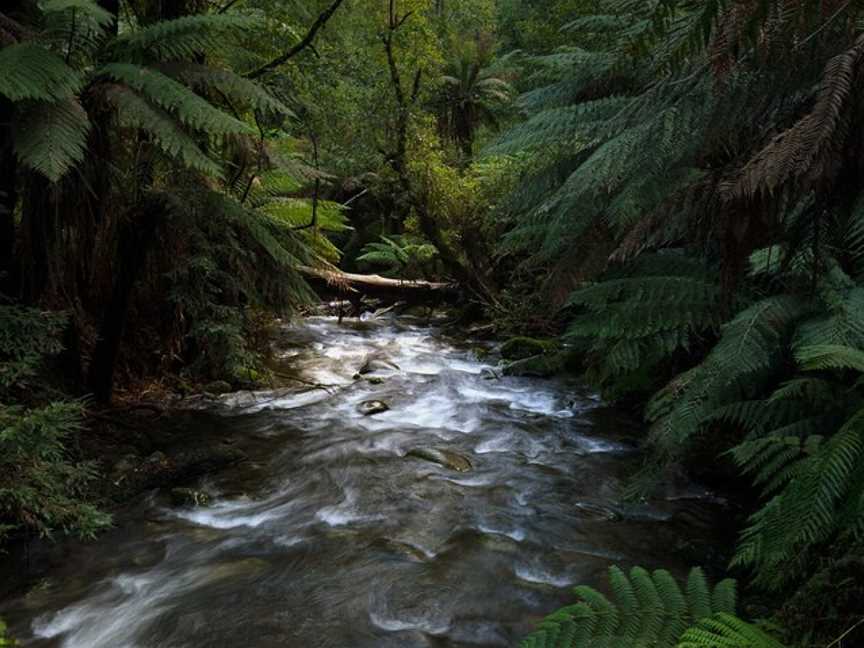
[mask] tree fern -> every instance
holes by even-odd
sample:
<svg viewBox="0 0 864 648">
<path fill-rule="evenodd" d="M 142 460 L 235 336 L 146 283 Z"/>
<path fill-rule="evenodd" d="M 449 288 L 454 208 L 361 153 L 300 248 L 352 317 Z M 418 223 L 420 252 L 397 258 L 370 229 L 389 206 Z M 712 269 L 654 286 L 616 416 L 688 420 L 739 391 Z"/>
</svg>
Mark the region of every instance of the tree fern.
<svg viewBox="0 0 864 648">
<path fill-rule="evenodd" d="M 813 437 L 805 440 L 801 451 L 789 456 L 780 482 L 766 470 L 776 470 L 777 464 L 765 461 L 764 455 L 774 449 L 769 443 L 759 449 L 761 456 L 746 463 L 745 467 L 758 466 L 762 480 L 773 479 L 777 493 L 766 505 L 751 518 L 749 528 L 744 532 L 735 560 L 736 564 L 755 568 L 758 582 L 770 587 L 782 586 L 798 573 L 797 567 L 806 559 L 808 550 L 838 533 L 852 528 L 863 515 L 862 500 L 864 485 L 859 477 L 864 467 L 864 408 L 855 414 L 831 438 Z M 739 460 L 747 458 L 738 449 Z M 797 439 L 791 439 L 787 443 L 796 443 Z"/>
<path fill-rule="evenodd" d="M 805 301 L 793 296 L 779 296 L 762 300 L 742 311 L 724 327 L 719 341 L 701 364 L 675 378 L 653 398 L 647 413 L 653 421 L 652 440 L 664 455 L 680 456 L 718 409 L 740 400 L 750 390 L 754 390 L 782 366 L 789 352 L 789 344 L 796 325 L 810 310 Z"/>
<path fill-rule="evenodd" d="M 651 375 L 652 368 L 719 329 L 720 321 L 716 305 L 720 295 L 720 288 L 702 264 L 678 254 L 671 253 L 659 255 L 646 255 L 608 274 L 596 283 L 577 290 L 571 295 L 568 304 L 576 312 L 564 337 L 588 350 L 591 361 L 590 377 L 603 386 L 617 385 L 616 394 L 625 389 L 636 389 L 636 384 L 627 376 Z M 642 388 L 651 388 L 649 377 Z"/>
</svg>

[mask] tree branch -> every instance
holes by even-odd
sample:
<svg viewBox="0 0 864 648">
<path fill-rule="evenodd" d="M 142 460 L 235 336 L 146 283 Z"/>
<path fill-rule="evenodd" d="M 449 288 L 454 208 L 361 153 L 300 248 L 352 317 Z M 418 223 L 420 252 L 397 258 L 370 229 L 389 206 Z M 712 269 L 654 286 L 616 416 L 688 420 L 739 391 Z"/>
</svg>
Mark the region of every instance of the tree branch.
<svg viewBox="0 0 864 648">
<path fill-rule="evenodd" d="M 270 71 L 282 65 L 305 49 L 312 46 L 318 33 L 326 24 L 343 3 L 345 0 L 334 0 L 333 4 L 320 15 L 310 28 L 305 37 L 298 43 L 284 54 L 257 69 L 245 75 L 247 78 L 254 79 L 258 78 Z"/>
<path fill-rule="evenodd" d="M 236 4 L 241 0 L 231 0 L 217 12 L 219 13 L 217 14 L 224 14 Z"/>
</svg>

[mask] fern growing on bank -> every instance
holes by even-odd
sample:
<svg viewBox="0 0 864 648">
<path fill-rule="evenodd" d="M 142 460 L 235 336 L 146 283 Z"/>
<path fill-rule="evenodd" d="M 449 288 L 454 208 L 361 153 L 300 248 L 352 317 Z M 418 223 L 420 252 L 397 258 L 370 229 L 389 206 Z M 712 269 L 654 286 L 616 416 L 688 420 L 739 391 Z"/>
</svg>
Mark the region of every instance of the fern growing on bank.
<svg viewBox="0 0 864 648">
<path fill-rule="evenodd" d="M 81 403 L 56 401 L 45 405 L 26 406 L 9 404 L 22 392 L 32 394 L 37 390 L 46 369 L 46 359 L 63 350 L 59 340 L 66 319 L 63 315 L 46 313 L 33 309 L 0 305 L 0 543 L 11 534 L 49 536 L 60 530 L 89 537 L 109 523 L 109 518 L 87 502 L 83 496 L 96 474 L 95 466 L 70 460 L 64 443 L 80 429 L 83 416 Z"/>
<path fill-rule="evenodd" d="M 627 648 L 686 648 L 727 646 L 731 648 L 783 648 L 780 644 L 759 629 L 735 617 L 736 591 L 735 581 L 725 580 L 711 588 L 701 570 L 697 568 L 692 570 L 683 588 L 668 572 L 661 570 L 651 573 L 639 567 L 633 568 L 628 575 L 617 566 L 609 569 L 609 587 L 612 593 L 611 600 L 593 588 L 580 586 L 573 589 L 579 601 L 559 610 L 541 622 L 535 632 L 520 643 L 521 648 L 578 648 L 582 647 Z"/>
<path fill-rule="evenodd" d="M 861 138 L 862 6 L 853 2 L 834 8 L 819 2 L 754 3 L 601 0 L 579 8 L 564 29 L 572 45 L 528 62 L 530 90 L 519 100 L 526 117 L 489 150 L 528 157 L 527 172 L 501 213 L 508 230 L 499 252 L 532 277 L 550 273 L 569 282 L 566 336 L 585 356 L 587 377 L 611 398 L 646 398 L 652 456 L 649 467 L 705 461 L 705 451 L 725 451 L 765 494 L 742 536 L 735 564 L 751 570 L 759 586 L 780 589 L 806 576 L 827 546 L 864 532 L 862 438 L 864 343 L 864 202 L 859 191 L 856 142 Z M 713 631 L 736 633 L 720 619 Z"/>
</svg>

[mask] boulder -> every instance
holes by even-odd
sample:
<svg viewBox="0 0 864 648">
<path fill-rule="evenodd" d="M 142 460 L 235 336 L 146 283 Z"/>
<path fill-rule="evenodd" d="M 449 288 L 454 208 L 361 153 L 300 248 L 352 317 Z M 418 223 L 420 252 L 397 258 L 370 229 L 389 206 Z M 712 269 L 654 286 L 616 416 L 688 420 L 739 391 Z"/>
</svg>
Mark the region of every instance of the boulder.
<svg viewBox="0 0 864 648">
<path fill-rule="evenodd" d="M 536 356 L 554 352 L 559 346 L 557 340 L 529 338 L 531 337 L 518 336 L 507 340 L 501 347 L 500 352 L 502 357 L 507 360 L 522 360 Z"/>
<path fill-rule="evenodd" d="M 416 448 L 409 451 L 406 456 L 423 460 L 438 464 L 446 468 L 459 472 L 469 472 L 473 467 L 470 459 L 452 451 L 436 448 Z"/>
<path fill-rule="evenodd" d="M 391 407 L 382 401 L 374 400 L 369 401 L 365 401 L 359 404 L 357 408 L 359 413 L 365 416 L 370 416 L 388 411 L 389 411 Z"/>
<path fill-rule="evenodd" d="M 548 378 L 560 372 L 563 367 L 563 363 L 557 355 L 545 356 L 547 355 L 539 355 L 511 362 L 504 366 L 503 373 L 509 376 L 517 376 L 543 378 Z"/>
<path fill-rule="evenodd" d="M 220 395 L 232 392 L 233 388 L 231 384 L 223 380 L 218 380 L 209 383 L 204 386 L 204 391 L 209 394 Z"/>
</svg>

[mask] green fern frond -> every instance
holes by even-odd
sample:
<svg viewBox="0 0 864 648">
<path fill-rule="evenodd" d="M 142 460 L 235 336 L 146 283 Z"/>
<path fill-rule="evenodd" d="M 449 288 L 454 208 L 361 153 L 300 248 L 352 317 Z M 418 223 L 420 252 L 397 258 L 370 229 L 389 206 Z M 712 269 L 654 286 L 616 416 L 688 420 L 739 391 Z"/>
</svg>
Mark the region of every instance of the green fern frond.
<svg viewBox="0 0 864 648">
<path fill-rule="evenodd" d="M 202 151 L 195 140 L 180 128 L 171 115 L 124 86 L 112 85 L 106 91 L 107 98 L 117 109 L 117 118 L 121 127 L 144 130 L 152 136 L 154 144 L 167 155 L 187 167 L 217 178 L 222 172 L 220 166 Z"/>
<path fill-rule="evenodd" d="M 24 165 L 40 173 L 52 182 L 56 182 L 85 158 L 90 123 L 86 112 L 77 100 L 69 99 L 52 103 L 39 102 L 28 107 L 18 119 L 13 130 L 13 145 L 17 156 Z"/>
<path fill-rule="evenodd" d="M 792 567 L 799 564 L 809 549 L 839 533 L 850 508 L 861 514 L 863 485 L 857 477 L 864 468 L 864 409 L 849 418 L 838 432 L 829 438 L 811 437 L 802 442 L 797 439 L 788 439 L 785 443 L 802 448 L 784 469 L 779 480 L 775 476 L 772 490 L 778 491 L 777 495 L 751 518 L 748 528 L 744 532 L 733 564 L 751 567 L 756 571 L 756 582 L 769 587 L 780 587 L 797 573 Z M 754 457 L 772 450 L 771 445 L 766 440 L 763 451 L 757 448 Z M 777 464 L 769 464 L 770 470 L 777 470 Z"/>
<path fill-rule="evenodd" d="M 725 581 L 712 590 L 699 569 L 691 571 L 686 595 L 673 577 L 668 572 L 661 570 L 650 573 L 639 567 L 632 569 L 628 575 L 615 566 L 609 569 L 610 587 L 613 593 L 612 601 L 590 587 L 580 586 L 574 590 L 579 600 L 576 604 L 564 607 L 542 621 L 537 630 L 520 644 L 523 648 L 539 646 L 551 648 L 572 648 L 576 646 L 592 646 L 613 648 L 675 648 L 689 626 L 718 612 L 733 614 L 735 605 L 735 587 L 733 582 Z"/>
<path fill-rule="evenodd" d="M 123 63 L 111 63 L 102 68 L 98 75 L 110 78 L 126 85 L 141 93 L 157 106 L 176 115 L 182 124 L 190 128 L 212 135 L 224 135 L 236 133 L 253 133 L 254 129 L 249 125 L 223 112 L 185 86 L 154 69 Z"/>
<path fill-rule="evenodd" d="M 48 102 L 66 100 L 74 96 L 82 88 L 82 80 L 76 71 L 69 67 L 60 57 L 38 45 L 27 43 L 19 43 L 0 49 L 0 94 L 14 101 L 37 100 Z"/>
<path fill-rule="evenodd" d="M 694 627 L 687 630 L 682 637 L 676 648 L 785 648 L 782 644 L 759 628 L 736 617 L 729 613 L 721 612 L 711 617 L 700 620 Z"/>
<path fill-rule="evenodd" d="M 841 345 L 823 344 L 797 348 L 794 355 L 803 370 L 852 369 L 864 374 L 864 350 Z"/>
<path fill-rule="evenodd" d="M 191 15 L 172 20 L 159 22 L 123 35 L 117 39 L 113 46 L 118 56 L 126 60 L 141 62 L 154 59 L 160 61 L 193 60 L 200 54 L 223 50 L 231 38 L 260 27 L 260 20 L 253 16 L 224 13 L 226 14 Z"/>
<path fill-rule="evenodd" d="M 209 66 L 186 62 L 180 63 L 174 62 L 160 65 L 159 69 L 167 75 L 180 81 L 198 92 L 216 91 L 231 102 L 233 106 L 267 111 L 286 116 L 294 116 L 293 111 L 272 95 L 260 84 L 245 78 L 228 70 L 220 70 Z"/>
</svg>

